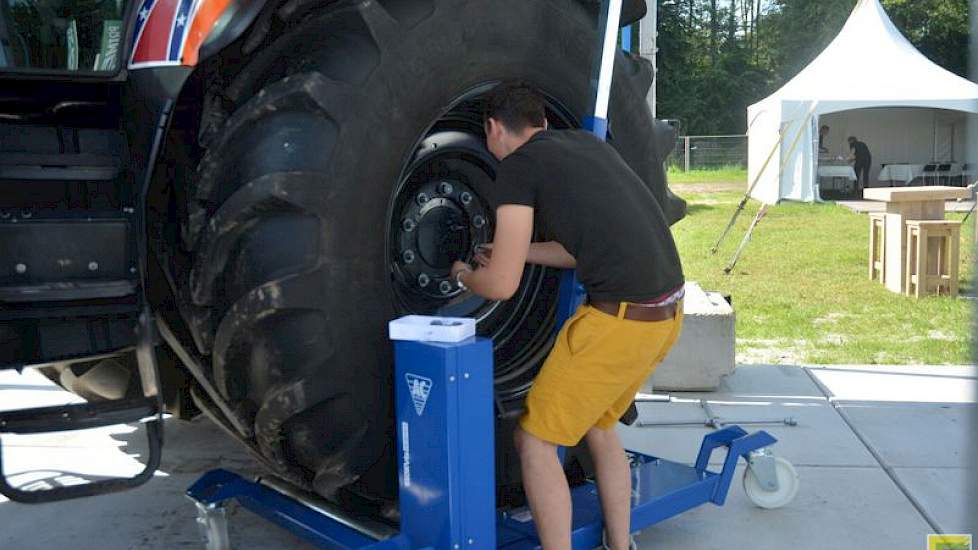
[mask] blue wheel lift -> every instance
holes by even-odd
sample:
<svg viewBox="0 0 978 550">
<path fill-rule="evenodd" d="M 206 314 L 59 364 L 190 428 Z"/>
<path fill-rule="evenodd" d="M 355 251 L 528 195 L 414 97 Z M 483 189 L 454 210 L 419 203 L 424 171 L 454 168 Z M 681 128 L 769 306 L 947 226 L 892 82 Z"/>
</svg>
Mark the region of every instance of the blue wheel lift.
<svg viewBox="0 0 978 550">
<path fill-rule="evenodd" d="M 224 504 L 232 500 L 316 546 L 340 550 L 440 550 L 485 549 L 528 550 L 541 548 L 529 509 L 498 511 L 495 504 L 495 426 L 492 341 L 482 338 L 472 338 L 456 343 L 395 340 L 395 383 L 400 525 L 399 530 L 374 520 L 352 517 L 320 498 L 273 478 L 250 480 L 222 468 L 205 473 L 186 492 L 195 503 L 208 550 L 224 550 L 230 547 Z M 724 504 L 740 456 L 749 464 L 744 481 L 749 497 L 762 507 L 779 507 L 792 498 L 798 477 L 788 463 L 772 455 L 768 449 L 777 440 L 765 431 L 749 433 L 738 426 L 729 426 L 705 435 L 693 466 L 630 451 L 633 490 L 631 526 L 635 532 L 705 503 Z M 608 106 L 622 0 L 603 0 L 600 22 L 604 30 L 592 76 L 594 115 L 585 120 L 585 126 L 601 139 L 606 139 Z M 572 546 L 576 550 L 601 547 L 603 522 L 596 486 L 589 481 L 571 490 L 573 507 Z M 571 316 L 583 297 L 583 291 L 571 270 L 562 277 L 558 307 L 558 326 Z M 719 473 L 707 468 L 713 452 L 722 448 L 726 454 Z"/>
</svg>

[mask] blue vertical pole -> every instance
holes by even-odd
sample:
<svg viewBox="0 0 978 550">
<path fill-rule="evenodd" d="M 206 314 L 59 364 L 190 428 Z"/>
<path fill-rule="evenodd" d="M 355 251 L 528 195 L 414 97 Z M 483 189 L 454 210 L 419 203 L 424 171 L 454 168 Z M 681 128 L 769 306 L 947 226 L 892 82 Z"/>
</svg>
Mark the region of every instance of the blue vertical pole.
<svg viewBox="0 0 978 550">
<path fill-rule="evenodd" d="M 629 25 L 621 29 L 621 49 L 627 52 L 631 52 L 632 48 L 632 44 L 633 26 Z"/>
<path fill-rule="evenodd" d="M 608 109 L 621 14 L 622 0 L 603 0 L 599 24 L 602 34 L 601 42 L 594 52 L 591 77 L 592 109 L 591 114 L 584 121 L 583 126 L 601 140 L 606 140 L 608 125 Z M 562 326 L 573 314 L 583 301 L 585 293 L 573 270 L 565 270 L 561 278 L 558 302 L 556 331 L 559 331 Z"/>
</svg>

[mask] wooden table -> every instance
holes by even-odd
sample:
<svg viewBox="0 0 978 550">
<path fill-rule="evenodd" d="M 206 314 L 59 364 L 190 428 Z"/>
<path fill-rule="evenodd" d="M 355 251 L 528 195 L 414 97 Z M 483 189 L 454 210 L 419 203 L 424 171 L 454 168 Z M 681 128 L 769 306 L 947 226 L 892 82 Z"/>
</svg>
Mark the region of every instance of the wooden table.
<svg viewBox="0 0 978 550">
<path fill-rule="evenodd" d="M 892 291 L 901 293 L 905 290 L 906 231 L 904 223 L 907 220 L 941 220 L 945 218 L 945 202 L 949 200 L 970 198 L 968 188 L 941 186 L 924 186 L 920 187 L 901 187 L 869 188 L 864 190 L 863 195 L 864 199 L 886 203 L 885 241 L 885 287 Z"/>
</svg>

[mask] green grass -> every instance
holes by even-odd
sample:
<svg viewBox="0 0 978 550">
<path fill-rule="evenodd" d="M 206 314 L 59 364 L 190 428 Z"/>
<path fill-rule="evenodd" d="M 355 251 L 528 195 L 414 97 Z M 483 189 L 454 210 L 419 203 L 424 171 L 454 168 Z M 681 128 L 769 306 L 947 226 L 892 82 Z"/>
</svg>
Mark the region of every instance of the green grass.
<svg viewBox="0 0 978 550">
<path fill-rule="evenodd" d="M 747 177 L 747 173 L 745 168 L 734 166 L 710 170 L 692 170 L 685 172 L 673 166 L 670 166 L 667 174 L 670 184 L 711 183 L 746 183 Z"/>
<path fill-rule="evenodd" d="M 673 227 L 688 280 L 699 282 L 704 289 L 731 294 L 736 313 L 738 361 L 759 363 L 878 364 L 971 364 L 970 336 L 975 301 L 963 298 L 931 297 L 918 300 L 887 291 L 880 283 L 867 280 L 868 224 L 866 214 L 857 214 L 834 204 L 785 203 L 769 208 L 733 272 L 726 276 L 723 271 L 760 205 L 752 200 L 715 256 L 708 252 L 734 211 L 742 194 L 721 189 L 716 191 L 680 184 L 673 189 L 689 202 L 689 215 Z M 961 294 L 973 294 L 974 224 L 971 218 L 962 230 L 961 259 Z M 949 219 L 963 219 L 963 214 L 948 214 Z"/>
</svg>

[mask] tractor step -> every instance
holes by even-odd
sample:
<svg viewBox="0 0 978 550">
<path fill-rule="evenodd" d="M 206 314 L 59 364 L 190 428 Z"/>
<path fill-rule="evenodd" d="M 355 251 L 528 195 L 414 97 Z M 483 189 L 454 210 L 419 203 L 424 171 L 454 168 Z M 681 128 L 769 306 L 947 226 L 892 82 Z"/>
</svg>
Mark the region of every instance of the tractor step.
<svg viewBox="0 0 978 550">
<path fill-rule="evenodd" d="M 156 400 L 149 398 L 138 399 L 74 404 L 0 412 L 0 433 L 25 434 L 44 433 L 88 429 L 138 421 L 156 414 Z"/>
<path fill-rule="evenodd" d="M 136 351 L 137 369 L 142 395 L 138 397 L 5 411 L 0 412 L 0 436 L 7 434 L 25 435 L 82 430 L 114 425 L 142 422 L 145 427 L 148 443 L 148 456 L 142 471 L 133 477 L 104 479 L 82 484 L 35 490 L 26 490 L 10 484 L 3 466 L 3 442 L 0 438 L 0 493 L 13 501 L 25 503 L 44 503 L 116 492 L 136 487 L 151 479 L 160 463 L 163 439 L 163 405 L 159 389 L 159 374 L 154 348 L 157 340 L 154 321 L 145 310 L 139 319 Z"/>
</svg>

